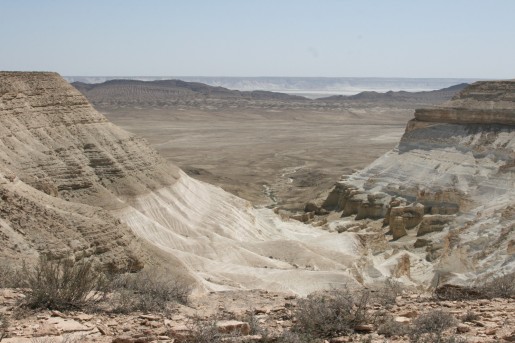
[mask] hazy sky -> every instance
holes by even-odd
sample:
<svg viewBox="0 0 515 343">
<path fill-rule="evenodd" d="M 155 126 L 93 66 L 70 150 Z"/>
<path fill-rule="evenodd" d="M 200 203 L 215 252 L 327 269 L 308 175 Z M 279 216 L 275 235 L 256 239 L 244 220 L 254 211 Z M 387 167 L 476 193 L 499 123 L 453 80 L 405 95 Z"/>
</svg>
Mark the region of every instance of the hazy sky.
<svg viewBox="0 0 515 343">
<path fill-rule="evenodd" d="M 51 70 L 66 75 L 237 76 L 326 76 L 515 78 L 515 0 L 379 0 L 375 1 L 357 0 L 146 0 L 0 0 L 0 70 Z"/>
</svg>

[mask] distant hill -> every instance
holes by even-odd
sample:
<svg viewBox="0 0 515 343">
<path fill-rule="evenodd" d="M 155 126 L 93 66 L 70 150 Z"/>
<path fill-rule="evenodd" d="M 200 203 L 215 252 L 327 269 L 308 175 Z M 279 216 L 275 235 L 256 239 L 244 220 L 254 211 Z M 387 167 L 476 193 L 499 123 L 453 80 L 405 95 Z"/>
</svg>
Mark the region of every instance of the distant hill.
<svg viewBox="0 0 515 343">
<path fill-rule="evenodd" d="M 354 103 L 408 107 L 416 108 L 425 105 L 435 105 L 451 99 L 454 95 L 468 85 L 463 83 L 439 90 L 414 92 L 400 91 L 390 91 L 383 93 L 372 91 L 367 91 L 349 96 L 339 95 L 315 99 L 309 99 L 301 96 L 261 90 L 247 91 L 233 90 L 218 86 L 212 86 L 197 82 L 189 82 L 175 79 L 146 81 L 141 80 L 115 79 L 99 83 L 72 82 L 72 85 L 88 98 L 91 103 L 100 106 L 129 106 L 142 107 L 151 106 L 155 107 L 166 106 L 191 106 L 195 107 L 201 105 L 218 106 L 262 106 L 293 104 L 303 108 L 338 107 L 346 103 Z"/>
<path fill-rule="evenodd" d="M 417 92 L 397 91 L 390 91 L 383 93 L 372 91 L 367 91 L 359 93 L 355 95 L 348 96 L 340 95 L 318 98 L 319 101 L 331 101 L 342 102 L 351 100 L 366 101 L 380 101 L 384 102 L 391 101 L 407 101 L 430 102 L 436 101 L 441 102 L 449 100 L 458 92 L 459 92 L 469 85 L 466 83 L 461 83 L 456 85 L 438 90 Z"/>
<path fill-rule="evenodd" d="M 307 101 L 304 97 L 266 91 L 238 91 L 216 86 L 210 86 L 202 83 L 177 80 L 161 80 L 151 81 L 129 80 L 119 79 L 121 80 L 111 80 L 101 83 L 95 84 L 91 84 L 80 82 L 73 82 L 72 85 L 82 93 L 92 102 L 98 104 L 120 103 L 143 104 L 162 104 L 175 101 L 184 100 L 211 99 L 238 100 L 284 100 Z"/>
</svg>

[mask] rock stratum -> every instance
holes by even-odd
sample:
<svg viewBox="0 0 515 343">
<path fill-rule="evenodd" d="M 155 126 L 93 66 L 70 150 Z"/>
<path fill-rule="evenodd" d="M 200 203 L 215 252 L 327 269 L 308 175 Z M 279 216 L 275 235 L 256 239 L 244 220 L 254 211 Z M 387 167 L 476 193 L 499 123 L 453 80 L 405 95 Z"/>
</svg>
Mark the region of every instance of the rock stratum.
<svg viewBox="0 0 515 343">
<path fill-rule="evenodd" d="M 158 155 L 145 141 L 115 126 L 93 108 L 79 92 L 55 73 L 1 72 L 0 80 L 0 258 L 8 263 L 20 263 L 43 254 L 53 257 L 70 256 L 76 259 L 92 259 L 105 268 L 122 269 L 127 268 L 138 269 L 150 264 L 160 264 L 176 274 L 194 281 L 200 290 L 217 290 L 259 288 L 292 291 L 303 294 L 322 288 L 335 287 L 353 281 L 359 273 L 355 265 L 364 246 L 357 233 L 340 234 L 330 233 L 294 221 L 282 220 L 269 209 L 256 210 L 249 203 L 218 188 L 193 179 Z"/>
<path fill-rule="evenodd" d="M 428 272 L 435 282 L 469 283 L 479 278 L 515 272 L 515 81 L 475 82 L 440 106 L 427 109 L 416 110 L 414 119 L 409 122 L 404 135 L 396 148 L 378 159 L 365 169 L 352 175 L 343 177 L 336 185 L 322 206 L 325 210 L 341 211 L 344 222 L 350 220 L 381 220 L 391 240 L 388 246 L 391 251 L 399 249 L 411 252 L 421 260 L 432 262 Z M 373 278 L 377 271 L 372 267 L 367 277 Z M 412 258 L 406 263 L 412 267 L 417 263 Z M 344 226 L 336 221 L 331 227 Z"/>
</svg>

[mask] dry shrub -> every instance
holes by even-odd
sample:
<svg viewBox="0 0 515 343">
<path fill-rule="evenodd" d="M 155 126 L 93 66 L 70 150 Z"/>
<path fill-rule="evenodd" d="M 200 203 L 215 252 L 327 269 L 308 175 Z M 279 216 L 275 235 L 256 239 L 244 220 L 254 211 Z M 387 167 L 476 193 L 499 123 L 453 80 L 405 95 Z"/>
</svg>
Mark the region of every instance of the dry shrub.
<svg viewBox="0 0 515 343">
<path fill-rule="evenodd" d="M 483 279 L 476 282 L 475 285 L 469 286 L 461 286 L 446 284 L 439 286 L 435 289 L 435 294 L 438 299 L 443 300 L 469 300 L 480 299 L 503 298 L 515 298 L 515 273 L 510 273 L 488 279 Z"/>
<path fill-rule="evenodd" d="M 339 290 L 335 290 L 327 293 L 310 295 L 308 298 L 299 301 L 295 315 L 297 321 L 293 329 L 295 332 L 305 334 L 312 337 L 333 337 L 350 333 L 356 325 L 364 323 L 368 320 L 368 313 L 367 308 L 370 297 L 370 293 L 366 290 L 357 292 L 353 294 L 346 288 Z"/>
<path fill-rule="evenodd" d="M 312 336 L 305 334 L 298 333 L 298 332 L 285 331 L 280 335 L 282 336 L 277 337 L 274 342 L 281 343 L 321 343 L 325 340 L 313 338 Z"/>
<path fill-rule="evenodd" d="M 23 267 L 18 268 L 10 266 L 3 260 L 0 264 L 0 288 L 18 288 L 26 286 L 24 282 L 26 277 L 22 276 L 25 274 L 25 268 Z"/>
<path fill-rule="evenodd" d="M 31 339 L 31 343 L 78 343 L 89 342 L 88 337 L 85 335 L 74 335 L 70 334 L 68 335 L 63 335 L 61 339 L 57 338 L 49 337 L 32 337 Z"/>
<path fill-rule="evenodd" d="M 444 338 L 443 334 L 445 330 L 455 325 L 456 325 L 456 320 L 450 313 L 440 310 L 432 310 L 421 315 L 416 319 L 412 323 L 409 334 L 410 342 L 430 343 L 440 343 L 449 342 L 448 338 Z"/>
<path fill-rule="evenodd" d="M 510 274 L 504 274 L 500 276 L 487 281 L 482 285 L 478 287 L 484 295 L 488 298 L 515 298 L 515 273 Z"/>
<path fill-rule="evenodd" d="M 227 341 L 227 337 L 224 337 L 225 335 L 220 334 L 217 327 L 215 321 L 206 322 L 201 320 L 200 318 L 196 317 L 191 320 L 188 324 L 189 334 L 183 337 L 176 338 L 176 342 L 181 343 L 218 343 L 222 342 Z"/>
<path fill-rule="evenodd" d="M 467 310 L 467 311 L 461 318 L 462 321 L 465 322 L 472 322 L 477 320 L 481 318 L 480 317 L 478 314 L 471 310 Z"/>
<path fill-rule="evenodd" d="M 30 308 L 42 308 L 60 310 L 81 309 L 102 299 L 100 289 L 104 279 L 103 274 L 94 270 L 91 262 L 79 262 L 69 259 L 50 260 L 42 256 L 38 263 L 33 269 L 26 272 L 28 290 L 24 305 Z"/>
<path fill-rule="evenodd" d="M 155 270 L 144 270 L 134 274 L 124 274 L 115 276 L 111 283 L 112 296 L 110 300 L 113 312 L 122 313 L 127 313 L 135 311 L 152 312 L 166 311 L 169 303 L 176 303 L 187 304 L 191 289 L 189 285 L 179 280 L 175 280 L 166 275 L 165 271 Z"/>
<path fill-rule="evenodd" d="M 259 319 L 255 314 L 255 311 L 252 309 L 247 311 L 247 315 L 240 319 L 238 319 L 242 321 L 248 323 L 250 327 L 250 331 L 249 334 L 252 335 L 259 335 L 263 338 L 259 341 L 261 342 L 268 342 L 272 340 L 271 334 L 268 328 L 260 326 Z"/>
<path fill-rule="evenodd" d="M 395 321 L 393 316 L 387 313 L 382 313 L 379 320 L 376 321 L 376 325 L 378 326 L 377 333 L 386 336 L 384 337 L 402 336 L 408 334 L 408 325 L 401 323 Z"/>
<path fill-rule="evenodd" d="M 0 341 L 7 336 L 7 332 L 9 325 L 7 317 L 2 313 L 0 313 Z"/>
<path fill-rule="evenodd" d="M 372 300 L 379 303 L 387 308 L 393 306 L 396 302 L 396 298 L 401 295 L 404 289 L 403 285 L 401 283 L 394 280 L 389 277 L 380 287 L 373 289 Z"/>
</svg>

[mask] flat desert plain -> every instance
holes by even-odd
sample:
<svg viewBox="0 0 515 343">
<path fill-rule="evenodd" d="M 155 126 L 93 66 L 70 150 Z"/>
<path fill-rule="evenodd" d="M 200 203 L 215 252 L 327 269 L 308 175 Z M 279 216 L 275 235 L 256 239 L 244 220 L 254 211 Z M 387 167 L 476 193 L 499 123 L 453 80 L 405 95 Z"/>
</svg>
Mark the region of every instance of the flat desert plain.
<svg viewBox="0 0 515 343">
<path fill-rule="evenodd" d="M 166 158 L 196 178 L 221 187 L 226 190 L 250 201 L 256 206 L 278 207 L 293 211 L 302 210 L 306 202 L 323 196 L 340 177 L 365 166 L 395 146 L 404 131 L 406 123 L 413 115 L 413 110 L 408 106 L 397 107 L 365 106 L 316 111 L 311 109 L 289 108 L 286 103 L 285 108 L 272 110 L 262 107 L 201 109 L 195 108 L 124 107 L 97 108 L 113 122 L 127 130 L 145 138 Z"/>
</svg>

